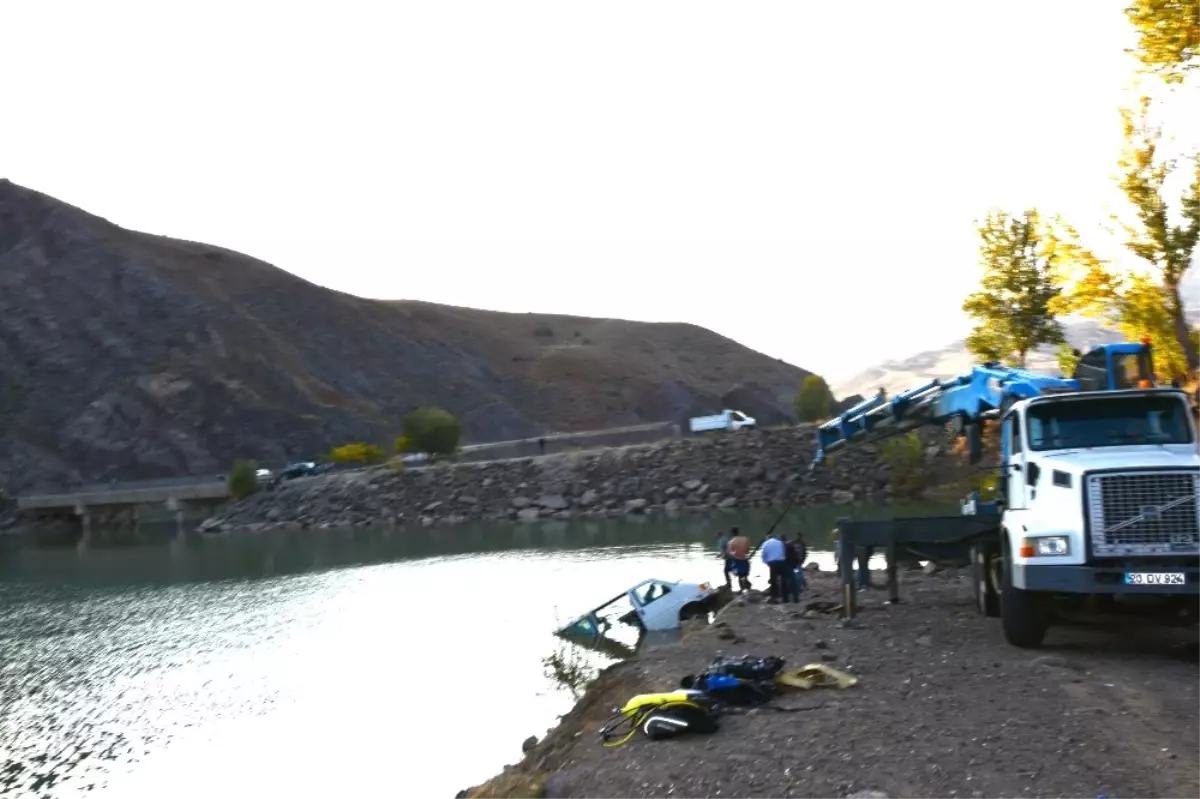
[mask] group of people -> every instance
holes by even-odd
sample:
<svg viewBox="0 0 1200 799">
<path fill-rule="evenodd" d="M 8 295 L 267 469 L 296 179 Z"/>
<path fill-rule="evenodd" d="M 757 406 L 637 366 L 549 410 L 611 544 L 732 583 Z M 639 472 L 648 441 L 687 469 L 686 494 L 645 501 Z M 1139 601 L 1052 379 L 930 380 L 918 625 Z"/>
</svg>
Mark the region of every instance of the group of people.
<svg viewBox="0 0 1200 799">
<path fill-rule="evenodd" d="M 740 592 L 750 591 L 750 562 L 755 553 L 761 552 L 761 556 L 769 571 L 769 602 L 799 602 L 799 594 L 806 586 L 803 567 L 807 557 L 807 545 L 800 532 L 790 537 L 769 532 L 762 542 L 752 550 L 748 538 L 740 533 L 739 528 L 734 526 L 729 533 L 717 532 L 717 543 L 719 552 L 724 561 L 724 577 L 726 586 L 732 590 L 732 577 L 737 577 Z"/>
</svg>

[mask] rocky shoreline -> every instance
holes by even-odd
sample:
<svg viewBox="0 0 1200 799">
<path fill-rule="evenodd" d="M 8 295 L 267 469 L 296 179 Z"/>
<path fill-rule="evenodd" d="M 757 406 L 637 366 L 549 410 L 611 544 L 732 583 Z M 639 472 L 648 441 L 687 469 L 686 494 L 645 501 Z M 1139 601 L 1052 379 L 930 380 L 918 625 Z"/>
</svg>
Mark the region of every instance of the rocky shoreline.
<svg viewBox="0 0 1200 799">
<path fill-rule="evenodd" d="M 996 619 L 983 619 L 975 609 L 968 569 L 900 572 L 902 604 L 888 605 L 883 590 L 862 592 L 862 614 L 849 626 L 824 609 L 839 603 L 840 583 L 832 572 L 809 572 L 810 590 L 799 605 L 768 605 L 752 594 L 723 608 L 712 625 L 688 626 L 679 641 L 648 649 L 599 673 L 574 708 L 541 740 L 526 741 L 523 758 L 487 782 L 458 793 L 466 797 L 524 797 L 815 796 L 881 798 L 900 796 L 1196 796 L 1200 789 L 1194 754 L 1200 744 L 1200 724 L 1195 713 L 1200 675 L 1195 656 L 1195 631 L 1158 628 L 1140 623 L 1055 628 L 1044 654 L 1006 645 Z M 856 676 L 860 683 L 846 690 L 820 689 L 777 696 L 769 709 L 724 715 L 717 733 L 655 742 L 640 736 L 621 748 L 602 748 L 596 732 L 634 694 L 670 690 L 719 655 L 781 655 L 790 667 L 823 662 Z"/>
<path fill-rule="evenodd" d="M 798 505 L 849 504 L 856 501 L 885 502 L 893 495 L 893 475 L 874 444 L 841 453 L 810 476 L 808 469 L 815 451 L 811 427 L 746 431 L 663 441 L 649 444 L 486 462 L 437 465 L 399 470 L 387 465 L 363 472 L 327 475 L 288 482 L 228 507 L 199 526 L 205 532 L 455 524 L 470 521 L 536 521 L 546 519 L 607 518 L 631 515 L 671 514 L 697 510 L 768 507 L 793 501 Z M 932 429 L 925 434 L 925 467 L 934 475 L 954 477 L 959 458 L 946 452 L 944 432 Z"/>
</svg>

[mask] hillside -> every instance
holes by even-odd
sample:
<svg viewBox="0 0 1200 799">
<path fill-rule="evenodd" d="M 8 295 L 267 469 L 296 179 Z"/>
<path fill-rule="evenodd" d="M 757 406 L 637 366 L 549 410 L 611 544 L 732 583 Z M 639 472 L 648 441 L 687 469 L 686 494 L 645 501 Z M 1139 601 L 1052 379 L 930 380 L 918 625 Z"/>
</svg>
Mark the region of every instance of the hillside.
<svg viewBox="0 0 1200 799">
<path fill-rule="evenodd" d="M 129 231 L 37 192 L 0 180 L 0 422 L 4 430 L 0 484 L 12 490 L 66 481 L 217 473 L 239 456 L 274 464 L 319 453 L 348 440 L 392 441 L 404 413 L 418 404 L 441 404 L 464 420 L 468 442 L 477 442 L 682 418 L 719 409 L 728 402 L 768 422 L 786 419 L 793 394 L 808 373 L 694 325 L 491 312 L 408 301 L 376 302 L 320 288 L 266 263 L 219 247 Z"/>
</svg>

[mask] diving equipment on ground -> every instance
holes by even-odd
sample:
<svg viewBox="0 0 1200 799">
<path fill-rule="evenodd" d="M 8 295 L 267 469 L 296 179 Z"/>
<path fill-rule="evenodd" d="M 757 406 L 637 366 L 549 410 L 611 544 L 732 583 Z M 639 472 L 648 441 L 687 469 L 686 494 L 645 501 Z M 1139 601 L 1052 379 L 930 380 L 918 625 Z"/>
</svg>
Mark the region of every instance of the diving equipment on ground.
<svg viewBox="0 0 1200 799">
<path fill-rule="evenodd" d="M 710 734 L 720 728 L 716 703 L 701 691 L 691 690 L 681 690 L 670 692 L 634 695 L 600 730 L 603 746 L 616 747 L 625 744 L 640 730 L 651 740 L 660 740 L 689 733 Z"/>
</svg>

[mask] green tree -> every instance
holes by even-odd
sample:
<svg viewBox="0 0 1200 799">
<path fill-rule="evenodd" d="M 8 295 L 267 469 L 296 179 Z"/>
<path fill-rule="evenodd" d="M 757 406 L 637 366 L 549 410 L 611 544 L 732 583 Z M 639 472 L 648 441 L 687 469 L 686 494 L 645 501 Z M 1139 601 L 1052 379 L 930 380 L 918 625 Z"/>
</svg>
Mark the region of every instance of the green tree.
<svg viewBox="0 0 1200 799">
<path fill-rule="evenodd" d="M 1124 12 L 1138 33 L 1138 45 L 1132 52 L 1147 70 L 1159 75 L 1167 83 L 1181 83 L 1189 70 L 1195 69 L 1200 58 L 1200 3 L 1195 0 L 1135 0 Z"/>
<path fill-rule="evenodd" d="M 451 455 L 458 451 L 462 437 L 462 426 L 458 419 L 446 410 L 435 407 L 416 408 L 404 417 L 402 438 L 408 439 L 415 451 L 424 452 L 430 455 Z"/>
<path fill-rule="evenodd" d="M 1024 366 L 1029 352 L 1043 344 L 1057 344 L 1063 341 L 1062 327 L 1051 310 L 1052 301 L 1059 295 L 1057 238 L 1035 210 L 1026 211 L 1022 217 L 1011 216 L 1004 211 L 992 210 L 977 229 L 981 239 L 980 262 L 983 273 L 980 289 L 965 300 L 962 308 L 977 324 L 966 341 L 967 349 L 985 361 L 1005 361 L 1017 366 Z"/>
<path fill-rule="evenodd" d="M 227 482 L 230 494 L 235 500 L 240 501 L 245 499 L 257 491 L 259 487 L 259 482 L 257 476 L 257 462 L 250 460 L 237 460 L 230 471 Z"/>
<path fill-rule="evenodd" d="M 813 422 L 823 420 L 829 416 L 834 402 L 834 397 L 824 378 L 814 374 L 810 374 L 804 380 L 793 401 L 795 413 L 798 421 L 803 422 Z"/>
<path fill-rule="evenodd" d="M 916 431 L 911 431 L 905 435 L 893 437 L 884 441 L 881 447 L 881 456 L 890 471 L 892 488 L 895 492 L 905 497 L 916 497 L 925 489 L 929 481 L 929 475 L 926 462 L 924 445 Z"/>
<path fill-rule="evenodd" d="M 1180 290 L 1200 237 L 1200 156 L 1191 158 L 1187 184 L 1179 200 L 1179 222 L 1172 224 L 1164 188 L 1177 166 L 1176 161 L 1160 159 L 1158 151 L 1162 128 L 1149 122 L 1149 99 L 1143 98 L 1137 110 L 1122 110 L 1126 143 L 1120 159 L 1121 174 L 1118 182 L 1132 209 L 1131 218 L 1117 218 L 1124 230 L 1126 248 L 1141 261 L 1141 271 L 1121 271 L 1112 269 L 1079 242 L 1078 234 L 1071 229 L 1071 241 L 1062 247 L 1062 253 L 1075 267 L 1074 281 L 1069 291 L 1055 303 L 1059 312 L 1078 312 L 1107 321 L 1131 339 L 1150 335 L 1155 347 L 1155 371 L 1163 378 L 1182 378 L 1200 365 L 1200 351 L 1192 339 Z"/>
</svg>

